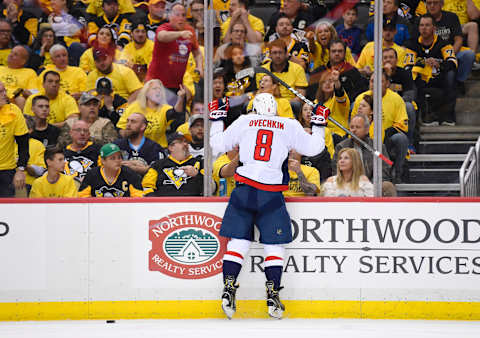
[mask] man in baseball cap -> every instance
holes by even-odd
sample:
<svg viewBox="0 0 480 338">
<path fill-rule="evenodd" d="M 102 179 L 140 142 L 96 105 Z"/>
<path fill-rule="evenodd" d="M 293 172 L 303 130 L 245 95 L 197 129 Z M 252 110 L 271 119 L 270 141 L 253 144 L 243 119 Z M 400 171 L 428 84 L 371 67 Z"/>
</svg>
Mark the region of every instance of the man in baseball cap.
<svg viewBox="0 0 480 338">
<path fill-rule="evenodd" d="M 109 78 L 105 77 L 99 77 L 96 81 L 96 92 L 100 95 L 110 95 L 113 91 L 113 87 L 112 82 Z"/>
<path fill-rule="evenodd" d="M 189 145 L 189 150 L 193 157 L 200 156 L 203 160 L 204 152 L 204 116 L 201 114 L 193 114 L 189 119 L 189 132 L 191 136 L 191 141 Z"/>
<path fill-rule="evenodd" d="M 79 100 L 79 104 L 82 105 L 84 105 L 90 102 L 91 101 L 96 101 L 97 103 L 101 101 L 95 96 L 88 92 L 83 92 Z"/>
<path fill-rule="evenodd" d="M 202 195 L 203 189 L 203 161 L 197 157 L 193 157 L 189 151 L 189 146 L 184 135 L 175 132 L 167 136 L 169 156 L 153 163 L 142 180 L 142 184 L 147 196 L 198 196 Z"/>
<path fill-rule="evenodd" d="M 123 160 L 120 148 L 116 144 L 108 143 L 101 147 L 100 152 L 101 162 L 101 166 L 93 169 L 89 171 L 82 183 L 79 190 L 79 197 L 143 197 L 143 191 L 140 176 L 130 169 L 122 165 Z"/>
</svg>

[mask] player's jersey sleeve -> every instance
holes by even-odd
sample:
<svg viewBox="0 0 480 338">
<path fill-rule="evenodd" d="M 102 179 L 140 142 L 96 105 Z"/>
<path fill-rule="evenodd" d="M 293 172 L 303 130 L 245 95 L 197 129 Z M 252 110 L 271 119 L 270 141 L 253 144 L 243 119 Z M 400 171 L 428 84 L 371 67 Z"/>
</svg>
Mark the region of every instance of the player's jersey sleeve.
<svg viewBox="0 0 480 338">
<path fill-rule="evenodd" d="M 300 154 L 307 156 L 314 156 L 320 153 L 324 149 L 325 145 L 325 132 L 324 127 L 312 126 L 312 135 L 308 134 L 297 120 L 289 120 L 292 127 L 290 131 L 291 148 Z"/>
<path fill-rule="evenodd" d="M 223 131 L 224 125 L 223 121 L 216 121 L 212 122 L 210 133 L 212 150 L 213 154 L 216 155 L 227 152 L 233 149 L 234 146 L 238 144 L 238 139 L 237 134 L 243 124 L 245 120 L 244 116 L 241 116 L 233 122 L 225 131 Z"/>
</svg>

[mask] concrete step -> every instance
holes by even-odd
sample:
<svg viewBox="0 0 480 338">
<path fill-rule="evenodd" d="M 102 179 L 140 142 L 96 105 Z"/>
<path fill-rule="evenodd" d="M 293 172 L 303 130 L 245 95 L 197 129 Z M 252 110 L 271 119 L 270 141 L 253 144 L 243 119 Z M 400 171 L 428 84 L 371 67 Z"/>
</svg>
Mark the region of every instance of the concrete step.
<svg viewBox="0 0 480 338">
<path fill-rule="evenodd" d="M 411 168 L 409 171 L 409 184 L 434 184 L 436 183 L 449 184 L 459 183 L 459 169 L 455 168 Z"/>
<path fill-rule="evenodd" d="M 466 154 L 471 146 L 475 146 L 475 141 L 471 140 L 467 140 L 459 141 L 456 140 L 448 141 L 441 140 L 437 141 L 420 141 L 418 147 L 417 152 L 420 154 L 440 154 L 444 153 L 459 154 Z"/>
<path fill-rule="evenodd" d="M 440 134 L 435 134 L 431 133 L 433 134 L 425 134 L 421 135 L 420 139 L 423 140 L 433 141 L 446 140 L 463 140 L 467 141 L 471 140 L 475 140 L 478 138 L 479 134 L 475 133 L 462 133 Z"/>
<path fill-rule="evenodd" d="M 478 80 L 468 80 L 465 82 L 466 92 L 465 97 L 480 97 L 480 81 Z"/>
<path fill-rule="evenodd" d="M 396 187 L 398 196 L 405 197 L 423 197 L 427 196 L 442 197 L 447 197 L 460 196 L 460 184 L 397 184 Z"/>
<path fill-rule="evenodd" d="M 477 139 L 480 135 L 480 126 L 467 126 L 458 125 L 454 126 L 438 126 L 434 127 L 424 126 L 420 126 L 420 132 L 422 135 L 427 134 L 449 134 L 454 133 L 463 134 L 467 133 L 472 134 L 477 134 Z M 480 107 L 479 105 L 479 109 L 480 111 Z"/>
<path fill-rule="evenodd" d="M 462 162 L 466 159 L 466 154 L 415 154 L 410 156 L 409 162 Z"/>
<path fill-rule="evenodd" d="M 457 98 L 456 102 L 455 113 L 457 125 L 462 126 L 480 126 L 480 114 L 478 114 L 478 110 L 480 106 L 480 89 L 478 89 L 479 93 L 474 97 L 463 97 Z M 477 91 L 477 84 L 475 84 L 475 91 Z"/>
<path fill-rule="evenodd" d="M 457 125 L 455 126 L 445 126 L 431 127 L 421 126 L 419 131 L 420 133 L 420 140 L 425 141 L 475 141 L 479 138 L 480 134 L 480 126 L 463 126 Z"/>
<path fill-rule="evenodd" d="M 408 161 L 408 165 L 410 169 L 419 168 L 426 169 L 424 168 L 433 169 L 458 169 L 466 158 L 466 154 L 414 154 L 416 155 L 411 155 Z"/>
</svg>

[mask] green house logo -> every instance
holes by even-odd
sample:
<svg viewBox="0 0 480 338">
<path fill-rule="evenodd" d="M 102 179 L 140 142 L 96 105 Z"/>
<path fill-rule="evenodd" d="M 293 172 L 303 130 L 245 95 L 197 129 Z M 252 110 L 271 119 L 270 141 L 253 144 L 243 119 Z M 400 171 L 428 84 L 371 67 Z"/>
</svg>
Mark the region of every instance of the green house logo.
<svg viewBox="0 0 480 338">
<path fill-rule="evenodd" d="M 190 265 L 195 265 L 204 263 L 214 257 L 220 249 L 220 242 L 214 234 L 207 230 L 196 228 L 183 228 L 173 232 L 168 236 L 166 238 L 163 244 L 164 251 L 167 256 L 175 262 Z"/>
</svg>

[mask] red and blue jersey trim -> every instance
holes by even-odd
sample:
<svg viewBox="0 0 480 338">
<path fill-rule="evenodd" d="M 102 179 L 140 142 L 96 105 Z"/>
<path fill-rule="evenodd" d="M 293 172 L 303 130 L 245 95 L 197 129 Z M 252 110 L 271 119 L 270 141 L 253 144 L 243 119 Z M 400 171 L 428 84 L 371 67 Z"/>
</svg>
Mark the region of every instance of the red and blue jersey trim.
<svg viewBox="0 0 480 338">
<path fill-rule="evenodd" d="M 240 182 L 261 190 L 275 192 L 284 191 L 288 190 L 288 183 L 286 184 L 264 184 L 240 175 L 237 173 L 235 173 L 234 177 L 237 182 Z"/>
</svg>

